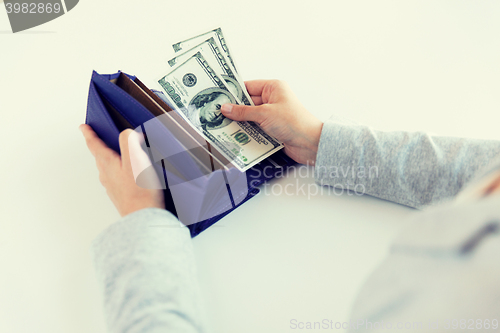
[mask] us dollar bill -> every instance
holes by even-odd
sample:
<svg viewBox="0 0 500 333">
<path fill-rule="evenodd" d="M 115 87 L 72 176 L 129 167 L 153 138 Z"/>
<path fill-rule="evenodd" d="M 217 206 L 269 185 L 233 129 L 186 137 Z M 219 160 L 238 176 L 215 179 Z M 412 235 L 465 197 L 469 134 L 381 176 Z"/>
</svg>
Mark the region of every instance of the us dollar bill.
<svg viewBox="0 0 500 333">
<path fill-rule="evenodd" d="M 221 27 L 214 29 L 207 32 L 199 35 L 179 42 L 172 45 L 173 48 L 176 53 L 184 50 L 185 51 L 190 49 L 206 40 L 212 36 L 220 46 L 225 55 L 229 60 L 237 73 L 237 67 L 232 57 L 228 46 L 225 39 Z"/>
<path fill-rule="evenodd" d="M 196 130 L 241 171 L 245 171 L 283 147 L 281 143 L 264 132 L 257 124 L 250 122 L 237 122 L 225 117 L 220 111 L 221 105 L 226 103 L 243 104 L 232 93 L 222 77 L 216 73 L 199 50 L 185 61 L 174 66 L 171 72 L 161 77 L 158 81 L 170 102 L 176 109 L 179 114 L 187 120 L 192 127 Z"/>
<path fill-rule="evenodd" d="M 246 89 L 244 83 L 236 72 L 233 66 L 228 60 L 219 46 L 214 37 L 210 37 L 198 45 L 183 53 L 174 57 L 167 62 L 172 68 L 176 64 L 184 62 L 198 52 L 201 52 L 203 56 L 208 62 L 215 72 L 223 78 L 233 95 L 239 99 L 244 105 L 254 105 L 252 100 Z"/>
</svg>

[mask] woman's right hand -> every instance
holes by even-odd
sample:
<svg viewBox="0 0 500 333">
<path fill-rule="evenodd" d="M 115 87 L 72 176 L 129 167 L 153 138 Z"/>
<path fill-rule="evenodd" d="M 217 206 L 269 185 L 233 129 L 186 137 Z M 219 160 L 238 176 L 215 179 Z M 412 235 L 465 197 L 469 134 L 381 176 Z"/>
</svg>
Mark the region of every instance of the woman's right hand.
<svg viewBox="0 0 500 333">
<path fill-rule="evenodd" d="M 233 120 L 240 121 L 252 121 L 260 125 L 265 132 L 284 143 L 285 153 L 294 160 L 299 163 L 313 165 L 315 164 L 322 127 L 323 123 L 310 113 L 300 102 L 285 82 L 276 80 L 255 80 L 245 82 L 247 90 L 251 96 L 255 106 L 227 104 L 222 105 L 221 110 L 224 116 Z"/>
</svg>

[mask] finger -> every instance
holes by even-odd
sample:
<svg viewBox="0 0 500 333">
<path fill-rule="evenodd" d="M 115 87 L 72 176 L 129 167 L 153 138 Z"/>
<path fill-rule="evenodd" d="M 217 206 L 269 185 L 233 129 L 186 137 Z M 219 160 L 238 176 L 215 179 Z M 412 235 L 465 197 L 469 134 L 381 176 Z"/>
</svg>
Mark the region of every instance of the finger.
<svg viewBox="0 0 500 333">
<path fill-rule="evenodd" d="M 252 80 L 250 81 L 245 81 L 245 85 L 249 94 L 252 96 L 261 96 L 264 88 L 270 81 L 271 80 Z"/>
<path fill-rule="evenodd" d="M 261 96 L 251 96 L 251 98 L 253 102 L 256 106 L 263 104 L 263 101 Z"/>
<path fill-rule="evenodd" d="M 83 124 L 79 128 L 84 136 L 88 148 L 91 153 L 96 159 L 100 159 L 104 157 L 108 157 L 112 156 L 117 158 L 119 156 L 103 142 L 97 135 L 89 125 Z"/>
<path fill-rule="evenodd" d="M 151 162 L 147 153 L 145 150 L 147 149 L 145 142 L 144 134 L 140 128 L 135 130 L 127 129 L 120 133 L 120 147 L 122 159 L 122 166 L 126 171 L 134 170 L 134 174 L 136 169 L 134 166 L 146 164 L 146 168 L 147 167 L 151 166 Z"/>
<path fill-rule="evenodd" d="M 230 119 L 237 121 L 253 121 L 261 124 L 265 119 L 268 114 L 266 110 L 269 106 L 266 104 L 255 106 L 237 105 L 231 104 L 225 104 L 220 108 L 223 115 Z"/>
<path fill-rule="evenodd" d="M 132 135 L 137 134 L 131 129 L 126 129 L 120 133 L 119 137 L 119 141 L 121 157 L 121 164 L 123 169 L 127 171 L 131 171 L 131 163 L 130 158 L 131 154 L 130 151 L 129 140 L 133 139 Z"/>
<path fill-rule="evenodd" d="M 139 128 L 134 131 L 130 130 L 126 130 L 121 133 L 120 148 L 122 151 L 122 168 L 135 183 L 140 187 L 148 189 L 162 189 L 166 188 L 164 182 L 160 181 L 155 169 L 147 152 L 148 149 L 145 142 L 144 134 L 140 128 Z"/>
<path fill-rule="evenodd" d="M 496 177 L 498 178 L 492 182 L 491 183 L 486 189 L 484 193 L 484 196 L 486 196 L 496 192 L 499 192 L 500 188 L 500 177 Z"/>
</svg>

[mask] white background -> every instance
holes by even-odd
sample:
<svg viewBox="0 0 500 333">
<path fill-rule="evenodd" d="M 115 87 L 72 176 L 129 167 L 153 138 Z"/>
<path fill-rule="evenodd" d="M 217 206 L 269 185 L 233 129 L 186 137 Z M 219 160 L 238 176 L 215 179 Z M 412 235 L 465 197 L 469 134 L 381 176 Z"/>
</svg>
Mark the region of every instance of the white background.
<svg viewBox="0 0 500 333">
<path fill-rule="evenodd" d="M 274 0 L 234 1 L 112 1 L 82 0 L 72 11 L 54 21 L 22 33 L 12 34 L 5 11 L 0 8 L 0 153 L 0 332 L 105 333 L 100 295 L 89 254 L 90 241 L 118 217 L 99 182 L 95 165 L 76 126 L 84 122 L 89 80 L 93 69 L 105 74 L 120 70 L 136 75 L 152 88 L 156 77 L 166 69 L 172 43 L 222 25 L 244 79 L 273 78 L 286 79 L 308 109 L 323 121 L 334 113 L 383 130 L 427 131 L 437 134 L 499 140 L 500 82 L 500 1 L 278 1 Z M 194 240 L 209 325 L 213 332 L 290 332 L 290 320 L 315 321 L 326 319 L 346 321 L 357 290 L 385 254 L 392 238 L 403 225 L 402 219 L 413 210 L 373 198 L 342 195 L 289 196 L 269 194 L 254 198 Z M 277 184 L 314 184 L 310 177 L 279 179 Z"/>
</svg>

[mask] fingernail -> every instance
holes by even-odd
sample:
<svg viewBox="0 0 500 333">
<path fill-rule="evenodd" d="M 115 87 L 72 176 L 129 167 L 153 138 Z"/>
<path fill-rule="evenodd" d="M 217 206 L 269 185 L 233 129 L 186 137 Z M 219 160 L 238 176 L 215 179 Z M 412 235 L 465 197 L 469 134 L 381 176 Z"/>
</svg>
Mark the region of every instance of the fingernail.
<svg viewBox="0 0 500 333">
<path fill-rule="evenodd" d="M 226 114 L 230 114 L 232 110 L 233 106 L 230 104 L 223 104 L 221 107 L 221 111 L 225 113 Z"/>
<path fill-rule="evenodd" d="M 82 130 L 83 124 L 82 124 L 78 126 L 78 128 L 81 132 Z"/>
</svg>

